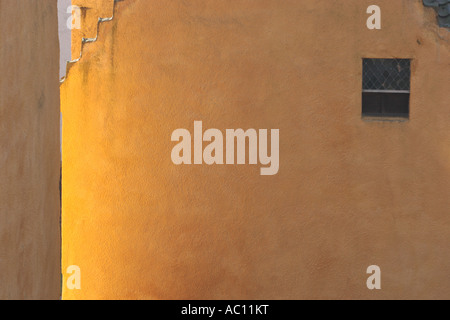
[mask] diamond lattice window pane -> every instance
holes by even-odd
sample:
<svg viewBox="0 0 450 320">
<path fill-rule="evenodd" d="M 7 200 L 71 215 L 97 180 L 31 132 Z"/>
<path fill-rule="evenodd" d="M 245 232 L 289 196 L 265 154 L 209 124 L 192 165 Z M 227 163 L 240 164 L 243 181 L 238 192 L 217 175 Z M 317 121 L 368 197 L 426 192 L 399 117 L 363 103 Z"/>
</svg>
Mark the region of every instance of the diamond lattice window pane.
<svg viewBox="0 0 450 320">
<path fill-rule="evenodd" d="M 363 59 L 363 90 L 385 90 L 408 91 L 410 90 L 410 59 Z"/>
</svg>

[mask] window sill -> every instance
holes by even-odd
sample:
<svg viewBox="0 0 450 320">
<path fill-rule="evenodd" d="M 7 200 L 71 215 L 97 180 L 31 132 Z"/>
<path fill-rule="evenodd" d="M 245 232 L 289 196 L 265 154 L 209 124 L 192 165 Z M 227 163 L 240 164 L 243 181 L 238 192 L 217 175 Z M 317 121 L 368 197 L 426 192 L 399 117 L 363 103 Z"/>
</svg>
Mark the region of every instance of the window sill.
<svg viewBox="0 0 450 320">
<path fill-rule="evenodd" d="M 408 115 L 373 115 L 363 114 L 362 116 L 362 120 L 368 122 L 409 122 L 410 119 Z"/>
</svg>

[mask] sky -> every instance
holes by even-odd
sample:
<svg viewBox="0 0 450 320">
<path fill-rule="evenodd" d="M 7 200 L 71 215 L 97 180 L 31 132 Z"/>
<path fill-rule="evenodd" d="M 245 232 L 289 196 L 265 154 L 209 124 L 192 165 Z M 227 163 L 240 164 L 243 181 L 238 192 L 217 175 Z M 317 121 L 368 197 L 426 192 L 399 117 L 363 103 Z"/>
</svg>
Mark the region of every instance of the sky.
<svg viewBox="0 0 450 320">
<path fill-rule="evenodd" d="M 71 18 L 71 13 L 67 12 L 71 4 L 71 0 L 58 0 L 59 24 L 60 51 L 60 78 L 64 77 L 66 73 L 66 63 L 71 57 L 71 30 L 67 26 L 67 21 Z"/>
<path fill-rule="evenodd" d="M 71 0 L 58 0 L 58 16 L 59 28 L 60 50 L 60 79 L 66 76 L 66 69 L 67 61 L 71 59 L 71 30 L 67 26 L 67 22 L 71 16 L 71 13 L 67 13 L 68 9 L 71 5 Z M 60 117 L 60 130 L 62 130 L 62 117 Z M 60 131 L 61 137 L 62 138 L 62 131 Z M 61 141 L 61 145 L 62 147 L 62 139 Z"/>
</svg>

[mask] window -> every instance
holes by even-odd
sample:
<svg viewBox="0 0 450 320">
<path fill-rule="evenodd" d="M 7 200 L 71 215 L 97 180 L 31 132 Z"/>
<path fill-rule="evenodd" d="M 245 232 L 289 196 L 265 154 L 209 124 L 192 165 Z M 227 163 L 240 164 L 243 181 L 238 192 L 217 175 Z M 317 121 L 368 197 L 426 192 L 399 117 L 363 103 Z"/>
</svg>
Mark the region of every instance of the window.
<svg viewBox="0 0 450 320">
<path fill-rule="evenodd" d="M 410 86 L 410 59 L 363 59 L 363 82 L 362 105 L 362 112 L 363 116 L 372 117 L 394 117 L 409 118 Z"/>
</svg>

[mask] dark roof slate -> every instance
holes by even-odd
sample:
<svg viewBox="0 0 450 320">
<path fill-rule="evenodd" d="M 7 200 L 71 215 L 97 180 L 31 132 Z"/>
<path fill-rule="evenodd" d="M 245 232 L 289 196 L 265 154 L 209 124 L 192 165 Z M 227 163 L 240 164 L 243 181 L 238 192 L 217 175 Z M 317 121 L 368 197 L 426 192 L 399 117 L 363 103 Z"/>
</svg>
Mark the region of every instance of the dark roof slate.
<svg viewBox="0 0 450 320">
<path fill-rule="evenodd" d="M 450 0 L 423 0 L 424 5 L 428 7 L 432 7 L 437 11 L 439 24 L 441 27 L 445 27 L 450 28 Z"/>
</svg>

